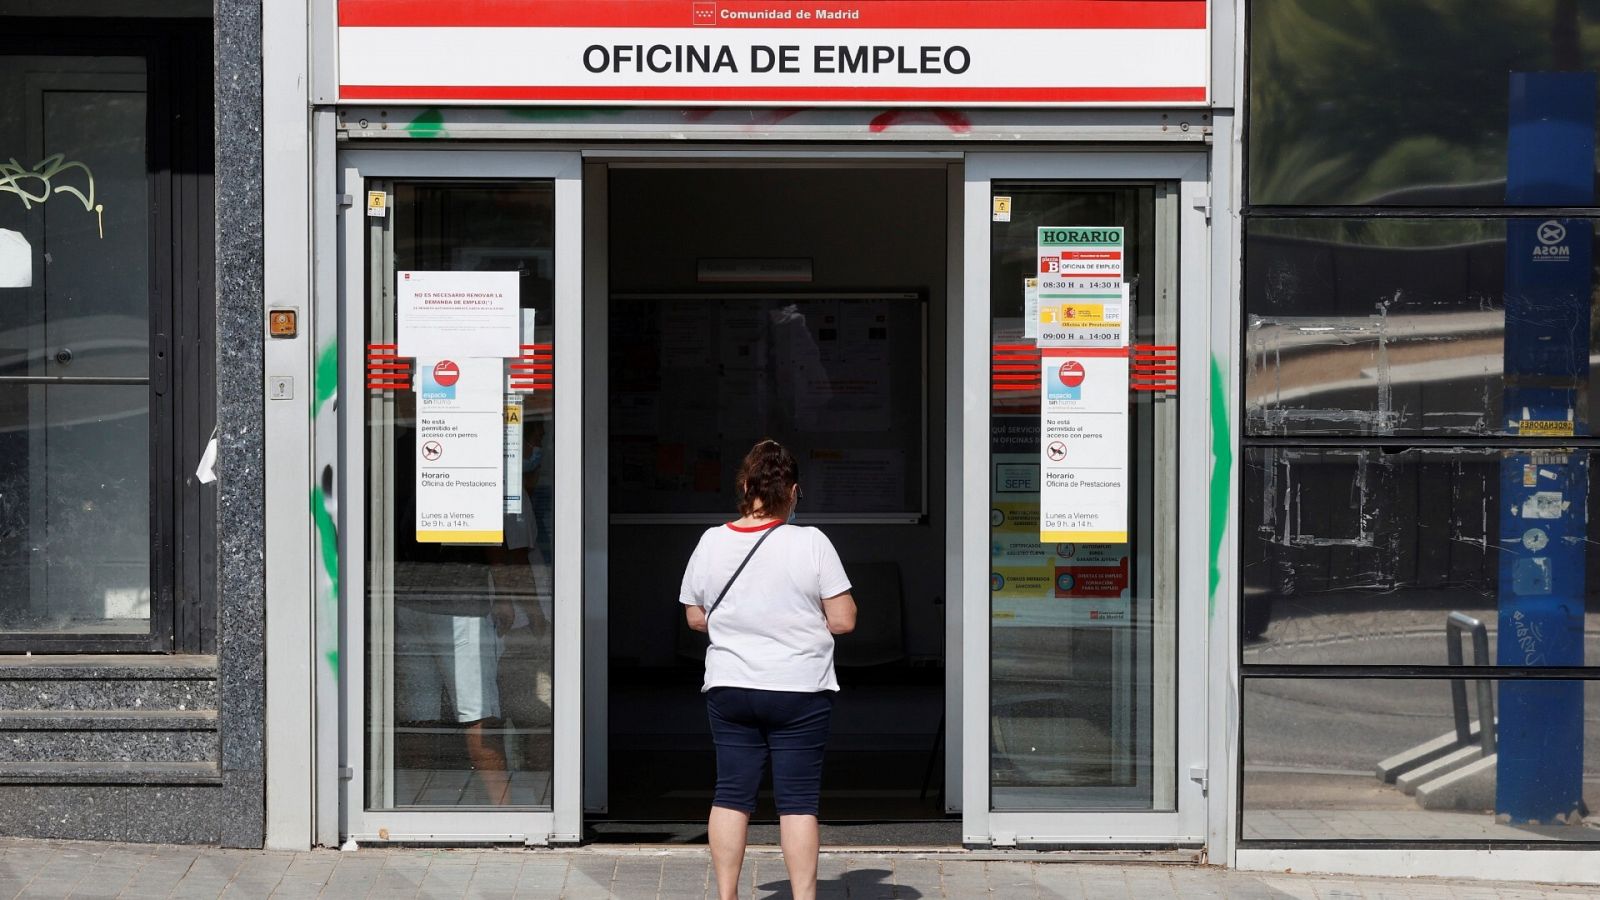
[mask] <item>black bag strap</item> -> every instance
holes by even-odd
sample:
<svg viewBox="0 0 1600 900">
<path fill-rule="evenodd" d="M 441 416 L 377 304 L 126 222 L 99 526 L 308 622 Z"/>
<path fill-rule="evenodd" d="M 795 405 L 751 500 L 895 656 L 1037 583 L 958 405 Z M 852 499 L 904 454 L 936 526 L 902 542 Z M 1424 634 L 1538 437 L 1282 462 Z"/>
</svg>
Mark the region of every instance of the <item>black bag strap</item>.
<svg viewBox="0 0 1600 900">
<path fill-rule="evenodd" d="M 756 542 L 730 578 L 711 606 L 706 613 L 707 620 L 723 600 L 729 590 L 760 546 L 775 531 L 782 527 L 782 522 L 767 529 Z"/>
</svg>

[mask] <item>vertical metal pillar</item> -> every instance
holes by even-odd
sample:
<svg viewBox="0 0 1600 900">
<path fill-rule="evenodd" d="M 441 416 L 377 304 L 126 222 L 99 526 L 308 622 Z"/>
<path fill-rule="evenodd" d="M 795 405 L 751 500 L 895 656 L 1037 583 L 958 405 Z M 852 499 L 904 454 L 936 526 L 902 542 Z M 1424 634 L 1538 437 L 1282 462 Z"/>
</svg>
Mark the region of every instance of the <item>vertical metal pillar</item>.
<svg viewBox="0 0 1600 900">
<path fill-rule="evenodd" d="M 1498 661 L 1502 666 L 1579 666 L 1583 661 L 1584 563 L 1588 456 L 1554 445 L 1550 451 L 1512 451 L 1503 458 L 1500 472 Z M 1586 219 L 1512 219 L 1507 224 L 1505 293 L 1504 414 L 1509 430 L 1520 435 L 1587 436 L 1586 406 L 1589 375 L 1592 227 Z M 1515 823 L 1569 821 L 1582 804 L 1583 684 L 1575 681 L 1509 680 L 1501 682 L 1495 814 Z M 1586 206 L 1594 203 L 1596 76 L 1591 72 L 1512 73 L 1511 77 L 1506 200 L 1511 205 Z"/>
</svg>

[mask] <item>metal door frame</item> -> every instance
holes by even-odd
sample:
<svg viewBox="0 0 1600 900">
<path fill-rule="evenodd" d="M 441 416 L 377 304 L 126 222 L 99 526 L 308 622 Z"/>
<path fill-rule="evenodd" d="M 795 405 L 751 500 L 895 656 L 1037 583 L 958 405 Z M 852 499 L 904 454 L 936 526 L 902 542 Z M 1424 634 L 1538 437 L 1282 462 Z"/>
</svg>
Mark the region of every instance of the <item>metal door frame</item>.
<svg viewBox="0 0 1600 900">
<path fill-rule="evenodd" d="M 1206 154 L 1190 152 L 1056 152 L 967 154 L 964 215 L 965 296 L 959 355 L 966 363 L 963 391 L 962 506 L 963 689 L 963 843 L 970 846 L 1085 845 L 1197 846 L 1206 839 L 1207 708 L 1207 526 L 1204 502 L 1184 502 L 1177 509 L 1175 558 L 1166 563 L 1177 576 L 1176 593 L 1177 654 L 1175 712 L 1175 812 L 1130 810 L 998 811 L 991 808 L 990 721 L 989 483 L 990 313 L 990 199 L 993 180 L 1018 179 L 1067 182 L 1165 182 L 1178 184 L 1176 211 L 1179 367 L 1179 397 L 1174 484 L 1205 485 L 1208 471 L 1205 440 L 1208 409 L 1206 363 L 1210 334 L 1210 252 L 1208 167 Z"/>
<path fill-rule="evenodd" d="M 351 150 L 339 154 L 340 194 L 352 200 L 340 213 L 340 386 L 347 401 L 340 406 L 340 537 L 343 658 L 341 836 L 353 842 L 515 842 L 540 845 L 578 841 L 582 834 L 582 725 L 583 505 L 577 490 L 555 491 L 553 718 L 552 809 L 367 810 L 365 799 L 366 626 L 365 622 L 367 470 L 365 456 L 365 410 L 371 394 L 365 387 L 366 283 L 365 245 L 369 229 L 365 198 L 366 182 L 381 179 L 448 179 L 553 180 L 555 188 L 555 310 L 555 459 L 568 472 L 558 480 L 575 488 L 583 458 L 582 200 L 580 156 L 577 152 L 452 150 Z"/>
<path fill-rule="evenodd" d="M 582 153 L 586 170 L 584 188 L 585 332 L 587 369 L 584 374 L 589 439 L 601 450 L 584 467 L 586 588 L 585 757 L 584 809 L 587 813 L 604 814 L 609 808 L 608 772 L 609 646 L 607 627 L 609 508 L 606 447 L 609 441 L 607 348 L 609 296 L 608 172 L 611 167 L 720 168 L 832 168 L 887 167 L 944 168 L 945 176 L 947 262 L 945 274 L 946 306 L 943 322 L 929 321 L 928 340 L 945 339 L 945 477 L 951 485 L 961 476 L 961 438 L 966 420 L 961 399 L 964 362 L 961 333 L 965 307 L 962 246 L 963 152 L 947 148 L 891 149 L 819 143 L 783 149 L 710 147 L 686 150 L 653 147 L 587 148 Z M 942 562 L 946 596 L 943 765 L 940 774 L 947 813 L 959 812 L 962 799 L 963 619 L 960 606 L 962 491 L 946 491 Z M 926 472 L 930 480 L 942 473 Z"/>
</svg>

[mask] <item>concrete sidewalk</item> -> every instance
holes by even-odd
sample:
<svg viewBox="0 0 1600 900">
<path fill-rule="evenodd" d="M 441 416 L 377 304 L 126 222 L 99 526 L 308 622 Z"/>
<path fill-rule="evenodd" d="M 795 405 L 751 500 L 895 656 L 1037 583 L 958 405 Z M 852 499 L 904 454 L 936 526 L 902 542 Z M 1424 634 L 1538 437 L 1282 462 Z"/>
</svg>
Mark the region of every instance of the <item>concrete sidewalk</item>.
<svg viewBox="0 0 1600 900">
<path fill-rule="evenodd" d="M 377 850 L 278 853 L 156 846 L 35 842 L 0 839 L 0 898 L 411 898 L 513 898 L 663 900 L 716 897 L 704 849 L 591 848 L 576 850 Z M 1206 897 L 1336 900 L 1468 900 L 1600 897 L 1600 889 L 1451 880 L 1347 878 L 1233 872 L 1207 867 L 1153 863 L 1031 862 L 1028 853 L 1002 859 L 972 859 L 958 853 L 887 853 L 851 852 L 823 856 L 821 897 L 919 900 L 979 898 L 1073 898 L 1147 900 Z M 759 849 L 746 862 L 742 898 L 787 898 L 784 866 L 775 850 Z"/>
</svg>

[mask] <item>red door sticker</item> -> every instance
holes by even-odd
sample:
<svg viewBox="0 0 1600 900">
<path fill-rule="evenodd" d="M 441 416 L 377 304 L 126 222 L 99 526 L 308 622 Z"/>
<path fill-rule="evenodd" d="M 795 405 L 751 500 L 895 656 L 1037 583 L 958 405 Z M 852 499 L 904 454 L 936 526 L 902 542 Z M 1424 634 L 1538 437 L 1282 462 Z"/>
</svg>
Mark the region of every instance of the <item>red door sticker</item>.
<svg viewBox="0 0 1600 900">
<path fill-rule="evenodd" d="M 450 387 L 455 385 L 459 379 L 460 375 L 459 367 L 454 362 L 447 360 L 442 360 L 435 365 L 433 372 L 433 376 L 436 383 L 443 387 Z"/>
</svg>

